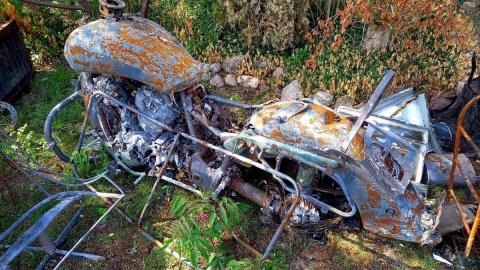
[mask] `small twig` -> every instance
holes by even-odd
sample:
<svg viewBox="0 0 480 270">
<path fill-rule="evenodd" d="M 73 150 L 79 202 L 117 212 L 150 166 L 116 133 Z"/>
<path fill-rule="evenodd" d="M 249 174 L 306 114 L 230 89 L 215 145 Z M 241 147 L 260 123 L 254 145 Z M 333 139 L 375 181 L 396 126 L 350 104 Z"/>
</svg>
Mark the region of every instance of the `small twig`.
<svg viewBox="0 0 480 270">
<path fill-rule="evenodd" d="M 25 3 L 41 6 L 43 6 L 57 8 L 69 10 L 81 10 L 85 11 L 83 6 L 79 5 L 71 5 L 59 4 L 47 2 L 32 0 L 19 0 Z"/>
</svg>

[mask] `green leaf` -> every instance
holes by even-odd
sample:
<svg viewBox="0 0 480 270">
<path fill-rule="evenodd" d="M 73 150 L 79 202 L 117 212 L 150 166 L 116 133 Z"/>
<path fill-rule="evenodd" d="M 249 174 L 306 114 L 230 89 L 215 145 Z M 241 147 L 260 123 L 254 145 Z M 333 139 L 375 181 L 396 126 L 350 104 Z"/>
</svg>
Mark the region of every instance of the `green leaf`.
<svg viewBox="0 0 480 270">
<path fill-rule="evenodd" d="M 218 264 L 218 259 L 216 258 L 214 258 L 211 263 L 210 262 L 207 268 L 207 270 L 214 269 L 216 269 L 216 265 Z"/>
<path fill-rule="evenodd" d="M 185 203 L 181 204 L 177 212 L 176 211 L 176 216 L 182 216 L 183 214 L 187 208 L 188 207 L 188 203 L 187 202 L 183 202 Z"/>
<path fill-rule="evenodd" d="M 208 253 L 204 246 L 200 245 L 197 245 L 196 247 L 200 253 L 202 257 L 207 258 L 208 258 Z"/>
<path fill-rule="evenodd" d="M 214 230 L 219 234 L 217 235 L 221 235 L 223 232 L 223 227 L 221 222 L 215 222 L 214 226 Z"/>
<path fill-rule="evenodd" d="M 201 204 L 196 204 L 196 205 L 192 207 L 190 212 L 192 213 L 196 213 L 200 211 L 201 210 L 203 210 L 203 206 L 205 205 Z"/>
<path fill-rule="evenodd" d="M 245 203 L 238 203 L 237 206 L 238 209 L 243 212 L 244 211 L 254 208 L 250 205 Z"/>
<path fill-rule="evenodd" d="M 213 230 L 209 229 L 206 230 L 204 230 L 202 231 L 205 236 L 213 238 L 211 237 L 218 237 L 221 235 L 217 233 Z"/>
<path fill-rule="evenodd" d="M 191 235 L 190 228 L 190 227 L 188 223 L 184 217 L 181 217 L 180 220 L 180 224 L 182 225 L 180 225 L 183 236 L 188 237 Z"/>
<path fill-rule="evenodd" d="M 219 207 L 220 216 L 225 226 L 230 233 L 232 230 L 230 223 L 230 221 L 228 219 L 226 211 L 224 207 L 222 206 Z"/>
<path fill-rule="evenodd" d="M 164 250 L 169 247 L 169 246 L 173 241 L 173 239 L 166 239 L 168 240 L 164 241 L 164 246 L 161 248 Z"/>
<path fill-rule="evenodd" d="M 208 259 L 208 263 L 211 264 L 214 259 L 216 254 L 214 253 L 216 252 L 212 252 L 211 254 L 210 252 L 210 255 Z"/>
<path fill-rule="evenodd" d="M 230 260 L 227 264 L 226 266 L 229 267 L 233 267 L 238 266 L 238 261 L 236 260 Z"/>
<path fill-rule="evenodd" d="M 212 225 L 213 227 L 215 221 L 217 220 L 217 216 L 215 212 L 211 213 L 211 214 L 209 218 L 208 227 L 208 228 L 212 228 Z"/>
<path fill-rule="evenodd" d="M 202 237 L 198 237 L 197 240 L 210 251 L 213 251 L 214 250 L 212 244 L 206 239 Z"/>
<path fill-rule="evenodd" d="M 216 249 L 216 252 L 221 253 L 222 253 L 228 250 L 227 246 L 222 244 L 223 245 L 219 245 Z M 228 259 L 228 257 L 224 257 L 226 258 Z M 221 256 L 223 257 L 225 256 Z"/>
<path fill-rule="evenodd" d="M 214 212 L 215 210 L 215 209 L 214 205 L 210 204 L 204 204 L 203 210 L 205 211 Z"/>
<path fill-rule="evenodd" d="M 194 269 L 196 269 L 198 265 L 197 262 L 198 261 L 197 257 L 197 253 L 192 249 L 190 249 L 190 260 L 192 263 L 194 267 Z"/>
<path fill-rule="evenodd" d="M 179 205 L 182 199 L 180 196 L 175 196 L 173 199 L 173 200 L 171 208 L 171 213 L 174 215 L 176 215 L 176 213 L 178 210 Z"/>
<path fill-rule="evenodd" d="M 230 204 L 226 204 L 226 206 L 234 224 L 238 226 L 239 224 L 239 217 L 238 210 L 233 203 L 228 203 Z"/>
</svg>

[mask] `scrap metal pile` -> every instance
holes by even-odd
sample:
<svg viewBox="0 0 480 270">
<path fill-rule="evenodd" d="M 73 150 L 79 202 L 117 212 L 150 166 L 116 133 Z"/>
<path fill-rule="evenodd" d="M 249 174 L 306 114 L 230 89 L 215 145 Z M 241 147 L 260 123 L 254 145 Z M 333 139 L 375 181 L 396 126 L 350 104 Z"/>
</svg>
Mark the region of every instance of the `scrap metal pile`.
<svg viewBox="0 0 480 270">
<path fill-rule="evenodd" d="M 308 99 L 256 105 L 247 105 L 212 95 L 200 84 L 201 72 L 200 63 L 193 59 L 174 37 L 154 22 L 139 17 L 123 15 L 122 2 L 115 0 L 102 5 L 105 17 L 76 29 L 66 41 L 65 56 L 72 68 L 81 72 L 75 93 L 51 110 L 45 125 L 45 134 L 48 144 L 63 161 L 70 163 L 71 159 L 61 151 L 52 135 L 52 122 L 58 113 L 77 100 L 83 100 L 87 111 L 77 150 L 85 146 L 85 134 L 90 123 L 98 136 L 96 140 L 107 146 L 118 167 L 138 176 L 136 183 L 146 176 L 156 177 L 156 181 L 137 224 L 141 224 L 159 181 L 163 180 L 194 192 L 207 189 L 218 195 L 228 188 L 260 205 L 267 216 L 280 225 L 263 254 L 266 259 L 282 231 L 288 226 L 306 226 L 318 223 L 331 216 L 352 217 L 358 213 L 366 230 L 389 237 L 422 244 L 435 244 L 441 242 L 441 236 L 437 228 L 442 218 L 442 206 L 445 196 L 436 199 L 435 204 L 425 203 L 429 184 L 447 185 L 452 167 L 452 155 L 443 153 L 438 139 L 451 137 L 448 128 L 442 125 L 431 126 L 425 96 L 415 94 L 413 89 L 407 89 L 393 96 L 381 98 L 393 80 L 394 72 L 388 71 L 364 108 L 360 110 L 342 107 L 336 111 Z M 477 178 L 468 158 L 460 154 L 453 179 L 457 185 L 466 185 L 464 175 L 474 185 Z M 239 125 L 232 122 L 226 114 L 231 107 L 241 108 L 251 115 L 247 122 Z M 259 170 L 270 187 L 267 191 L 258 185 L 261 179 L 248 179 L 242 176 L 252 170 Z"/>
</svg>

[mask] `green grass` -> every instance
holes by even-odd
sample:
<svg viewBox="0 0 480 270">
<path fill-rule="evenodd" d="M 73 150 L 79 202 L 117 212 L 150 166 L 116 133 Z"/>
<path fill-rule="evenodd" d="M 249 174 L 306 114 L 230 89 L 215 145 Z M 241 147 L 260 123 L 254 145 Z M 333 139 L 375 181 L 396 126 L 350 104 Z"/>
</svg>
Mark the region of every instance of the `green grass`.
<svg viewBox="0 0 480 270">
<path fill-rule="evenodd" d="M 150 253 L 146 260 L 144 269 L 147 270 L 160 270 L 167 269 L 166 266 L 168 264 L 168 260 L 167 256 L 168 256 L 165 252 L 165 251 L 160 248 L 153 248 Z"/>
</svg>

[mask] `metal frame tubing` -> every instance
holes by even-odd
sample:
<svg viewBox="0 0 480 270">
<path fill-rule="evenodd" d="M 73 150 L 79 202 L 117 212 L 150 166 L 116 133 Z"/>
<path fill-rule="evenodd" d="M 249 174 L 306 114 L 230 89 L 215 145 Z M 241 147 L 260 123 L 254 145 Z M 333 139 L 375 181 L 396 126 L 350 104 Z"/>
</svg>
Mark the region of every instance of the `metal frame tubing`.
<svg viewBox="0 0 480 270">
<path fill-rule="evenodd" d="M 142 113 L 135 108 L 101 91 L 94 91 L 91 95 L 88 105 L 85 119 L 87 119 L 93 105 L 93 101 L 99 96 L 108 99 L 141 116 L 158 125 L 163 129 L 179 134 L 183 137 L 188 139 L 195 143 L 212 149 L 238 160 L 252 165 L 273 175 L 276 180 L 287 180 L 293 187 L 294 192 L 296 195 L 296 201 L 291 206 L 287 212 L 286 216 L 275 233 L 263 255 L 262 259 L 267 259 L 273 247 L 283 230 L 287 225 L 291 216 L 300 200 L 300 190 L 295 180 L 292 178 L 280 172 L 275 170 L 270 167 L 237 154 L 235 154 L 225 149 L 209 143 L 184 132 L 179 131 L 149 116 Z M 78 144 L 78 148 L 81 148 L 86 130 L 87 126 L 87 121 L 84 121 L 81 132 Z M 184 96 L 181 101 L 188 106 L 188 101 Z M 191 116 L 186 109 L 185 111 L 187 119 Z M 188 131 L 192 131 L 190 127 Z"/>
<path fill-rule="evenodd" d="M 461 137 L 463 136 L 478 153 L 478 148 L 469 135 L 463 127 L 463 122 L 466 114 L 469 108 L 480 100 L 480 95 L 478 95 L 467 103 L 460 113 L 457 124 L 457 130 L 455 139 L 454 150 L 450 175 L 450 179 L 448 187 L 447 200 L 453 199 L 454 203 L 456 207 L 468 236 L 467 244 L 464 253 L 464 257 L 467 258 L 472 248 L 476 236 L 480 239 L 480 237 L 477 233 L 480 222 L 480 208 L 478 208 L 472 227 L 469 226 L 462 213 L 460 205 L 454 193 L 453 188 L 455 174 L 455 170 L 458 168 L 464 179 L 470 191 L 477 202 L 477 204 L 480 204 L 480 197 L 463 170 L 458 160 L 458 154 L 460 146 Z"/>
</svg>

